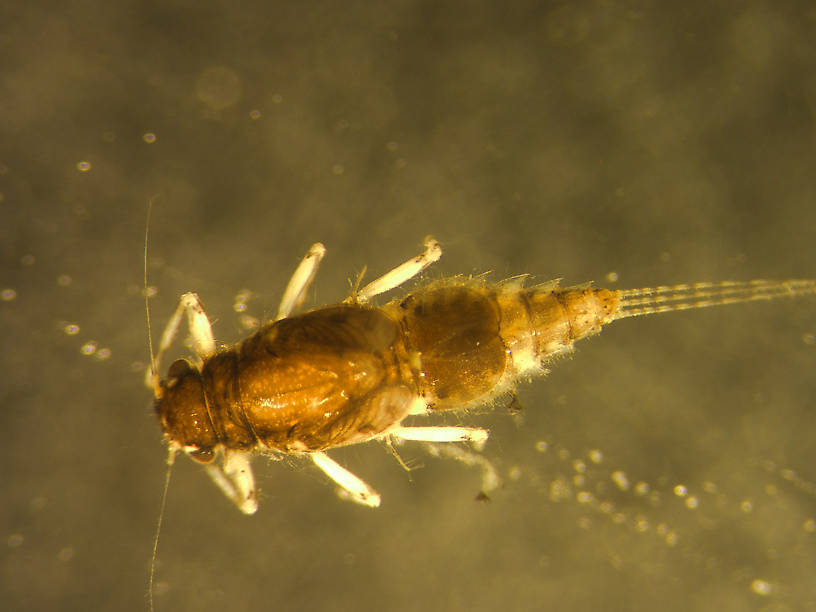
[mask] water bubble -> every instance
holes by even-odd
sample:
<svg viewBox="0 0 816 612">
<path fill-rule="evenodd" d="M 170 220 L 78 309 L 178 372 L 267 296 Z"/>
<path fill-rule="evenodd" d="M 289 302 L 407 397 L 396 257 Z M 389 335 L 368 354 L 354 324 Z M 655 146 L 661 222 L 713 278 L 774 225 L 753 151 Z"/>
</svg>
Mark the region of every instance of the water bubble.
<svg viewBox="0 0 816 612">
<path fill-rule="evenodd" d="M 13 301 L 17 297 L 17 293 L 14 289 L 10 288 L 5 288 L 0 291 L 0 300 L 7 302 Z"/>
<path fill-rule="evenodd" d="M 81 161 L 79 161 L 76 165 L 77 170 L 81 172 L 87 172 L 91 170 L 92 166 L 90 162 L 85 160 Z"/>
<path fill-rule="evenodd" d="M 157 137 L 155 133 L 151 132 L 147 132 L 143 134 L 142 139 L 145 143 L 149 144 L 153 144 L 157 141 Z"/>
<path fill-rule="evenodd" d="M 63 330 L 66 334 L 71 336 L 79 334 L 80 329 L 79 325 L 74 323 L 69 323 L 64 326 Z"/>
<path fill-rule="evenodd" d="M 92 340 L 83 344 L 79 351 L 83 354 L 87 356 L 92 355 L 97 351 L 98 343 Z"/>
</svg>

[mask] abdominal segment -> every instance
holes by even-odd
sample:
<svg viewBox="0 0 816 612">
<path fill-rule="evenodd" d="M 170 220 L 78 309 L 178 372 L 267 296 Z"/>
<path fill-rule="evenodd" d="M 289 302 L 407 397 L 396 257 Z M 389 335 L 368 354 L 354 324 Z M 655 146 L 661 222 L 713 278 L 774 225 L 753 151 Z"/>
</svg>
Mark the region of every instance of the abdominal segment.
<svg viewBox="0 0 816 612">
<path fill-rule="evenodd" d="M 575 340 L 597 333 L 617 308 L 616 292 L 586 288 L 561 290 L 552 285 L 523 289 L 516 283 L 494 286 L 475 284 L 446 284 L 428 287 L 385 306 L 384 310 L 399 320 L 403 331 L 405 348 L 419 360 L 417 380 L 421 395 L 433 410 L 465 408 L 483 403 L 504 392 L 511 391 L 518 379 L 546 373 L 545 364 L 556 355 L 570 351 Z"/>
</svg>

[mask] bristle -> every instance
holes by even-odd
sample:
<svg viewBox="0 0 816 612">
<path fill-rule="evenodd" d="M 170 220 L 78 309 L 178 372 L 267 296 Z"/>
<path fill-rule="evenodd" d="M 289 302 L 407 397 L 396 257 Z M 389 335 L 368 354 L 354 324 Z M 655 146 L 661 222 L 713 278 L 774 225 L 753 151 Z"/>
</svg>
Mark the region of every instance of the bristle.
<svg viewBox="0 0 816 612">
<path fill-rule="evenodd" d="M 611 320 L 658 313 L 700 308 L 784 297 L 793 297 L 816 293 L 816 280 L 808 279 L 800 280 L 796 279 L 780 281 L 759 279 L 750 281 L 735 281 L 709 282 L 624 290 L 619 291 L 620 303 L 617 312 L 612 315 Z"/>
</svg>

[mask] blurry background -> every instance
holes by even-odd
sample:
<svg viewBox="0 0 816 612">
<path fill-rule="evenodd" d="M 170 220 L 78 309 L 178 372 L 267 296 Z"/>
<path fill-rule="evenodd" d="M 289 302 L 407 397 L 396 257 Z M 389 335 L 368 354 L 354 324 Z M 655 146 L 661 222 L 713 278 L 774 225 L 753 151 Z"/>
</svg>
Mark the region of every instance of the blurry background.
<svg viewBox="0 0 816 612">
<path fill-rule="evenodd" d="M 156 339 L 182 291 L 200 293 L 222 342 L 234 342 L 246 334 L 244 315 L 272 316 L 289 275 L 310 244 L 320 239 L 329 250 L 310 297 L 315 305 L 340 301 L 365 265 L 370 279 L 419 251 L 427 233 L 441 240 L 446 254 L 425 278 L 490 271 L 496 280 L 518 273 L 621 288 L 704 280 L 816 276 L 816 11 L 811 3 L 473 2 L 453 8 L 434 2 L 91 2 L 7 4 L 0 11 L 0 338 L 0 460 L 4 468 L 0 509 L 0 599 L 7 610 L 143 610 L 166 455 L 142 376 L 148 356 L 141 287 L 146 203 L 154 197 L 150 244 L 153 332 Z M 340 501 L 325 478 L 306 462 L 255 460 L 262 506 L 254 517 L 242 516 L 189 460 L 180 456 L 173 473 L 159 549 L 157 610 L 230 609 L 524 610 L 529 609 L 799 610 L 816 608 L 816 451 L 812 439 L 815 428 L 816 300 L 804 299 L 657 316 L 617 323 L 556 366 L 549 377 L 520 388 L 521 416 L 502 407 L 448 419 L 493 430 L 484 452 L 505 480 L 488 504 L 475 502 L 480 474 L 454 461 L 434 459 L 413 443 L 399 449 L 405 461 L 424 467 L 407 474 L 379 443 L 332 453 L 384 495 L 377 512 Z M 241 290 L 252 292 L 242 313 L 234 307 Z"/>
</svg>

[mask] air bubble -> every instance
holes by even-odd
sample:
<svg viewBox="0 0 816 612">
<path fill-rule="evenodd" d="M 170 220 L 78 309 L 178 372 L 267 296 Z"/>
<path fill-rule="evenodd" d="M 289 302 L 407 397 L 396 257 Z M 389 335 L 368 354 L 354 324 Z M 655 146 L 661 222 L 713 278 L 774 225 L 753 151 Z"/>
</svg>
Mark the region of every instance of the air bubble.
<svg viewBox="0 0 816 612">
<path fill-rule="evenodd" d="M 619 277 L 618 273 L 614 271 L 610 271 L 606 276 L 606 280 L 610 283 L 614 283 L 618 281 Z"/>
<path fill-rule="evenodd" d="M 22 534 L 16 533 L 8 536 L 7 541 L 8 547 L 12 548 L 16 548 L 22 545 L 24 538 Z"/>
<path fill-rule="evenodd" d="M 542 453 L 547 452 L 549 446 L 547 442 L 545 441 L 538 441 L 535 445 L 535 447 L 537 451 Z"/>
<path fill-rule="evenodd" d="M 617 470 L 612 473 L 610 477 L 620 490 L 624 491 L 628 491 L 630 488 L 630 482 L 627 476 L 624 471 Z"/>
<path fill-rule="evenodd" d="M 69 323 L 64 326 L 63 330 L 66 334 L 71 336 L 79 334 L 80 329 L 79 325 L 74 323 Z"/>
<path fill-rule="evenodd" d="M 685 500 L 685 504 L 688 509 L 696 509 L 699 505 L 699 500 L 696 496 L 690 496 Z"/>
<path fill-rule="evenodd" d="M 110 358 L 112 353 L 111 349 L 106 347 L 99 349 L 96 353 L 96 358 L 101 361 L 106 360 Z"/>
<path fill-rule="evenodd" d="M 254 109 L 249 112 L 249 116 L 251 120 L 256 120 L 260 119 L 262 115 L 260 110 Z"/>
<path fill-rule="evenodd" d="M 72 282 L 72 277 L 66 274 L 63 274 L 57 277 L 57 284 L 62 287 L 68 287 Z"/>
<path fill-rule="evenodd" d="M 74 549 L 71 547 L 64 547 L 58 552 L 57 557 L 59 561 L 66 562 L 71 560 L 74 556 Z"/>
<path fill-rule="evenodd" d="M 585 491 L 580 491 L 576 496 L 578 503 L 583 504 L 590 504 L 594 502 L 595 498 L 593 494 L 589 492 Z"/>
<path fill-rule="evenodd" d="M 80 349 L 81 354 L 88 356 L 94 354 L 97 350 L 98 345 L 96 341 L 91 340 L 82 345 Z"/>
<path fill-rule="evenodd" d="M 17 293 L 14 289 L 10 288 L 4 288 L 0 293 L 0 300 L 7 302 L 13 301 L 17 297 Z"/>
<path fill-rule="evenodd" d="M 650 485 L 644 481 L 640 481 L 635 485 L 634 490 L 635 494 L 639 496 L 643 496 L 647 495 L 650 491 Z"/>
<path fill-rule="evenodd" d="M 345 172 L 345 168 L 343 164 L 336 164 L 334 165 L 333 165 L 331 170 L 333 174 L 337 176 L 341 175 Z"/>
<path fill-rule="evenodd" d="M 688 494 L 688 490 L 686 486 L 681 484 L 677 484 L 673 489 L 674 494 L 679 497 L 684 497 Z"/>
<path fill-rule="evenodd" d="M 245 314 L 240 317 L 240 323 L 244 330 L 250 331 L 257 329 L 260 325 L 259 319 L 250 315 Z"/>
<path fill-rule="evenodd" d="M 593 449 L 588 452 L 588 457 L 591 462 L 597 465 L 603 463 L 603 455 L 601 451 L 597 449 Z"/>
<path fill-rule="evenodd" d="M 771 583 L 765 580 L 761 579 L 754 579 L 751 583 L 751 590 L 758 595 L 767 596 L 771 594 L 773 590 Z"/>
<path fill-rule="evenodd" d="M 142 137 L 143 141 L 148 144 L 152 144 L 156 142 L 157 141 L 157 137 L 155 133 L 151 132 L 146 132 Z"/>
<path fill-rule="evenodd" d="M 81 160 L 83 161 L 79 161 L 76 165 L 77 170 L 81 172 L 87 172 L 91 170 L 92 166 L 90 162 L 85 160 Z"/>
</svg>

